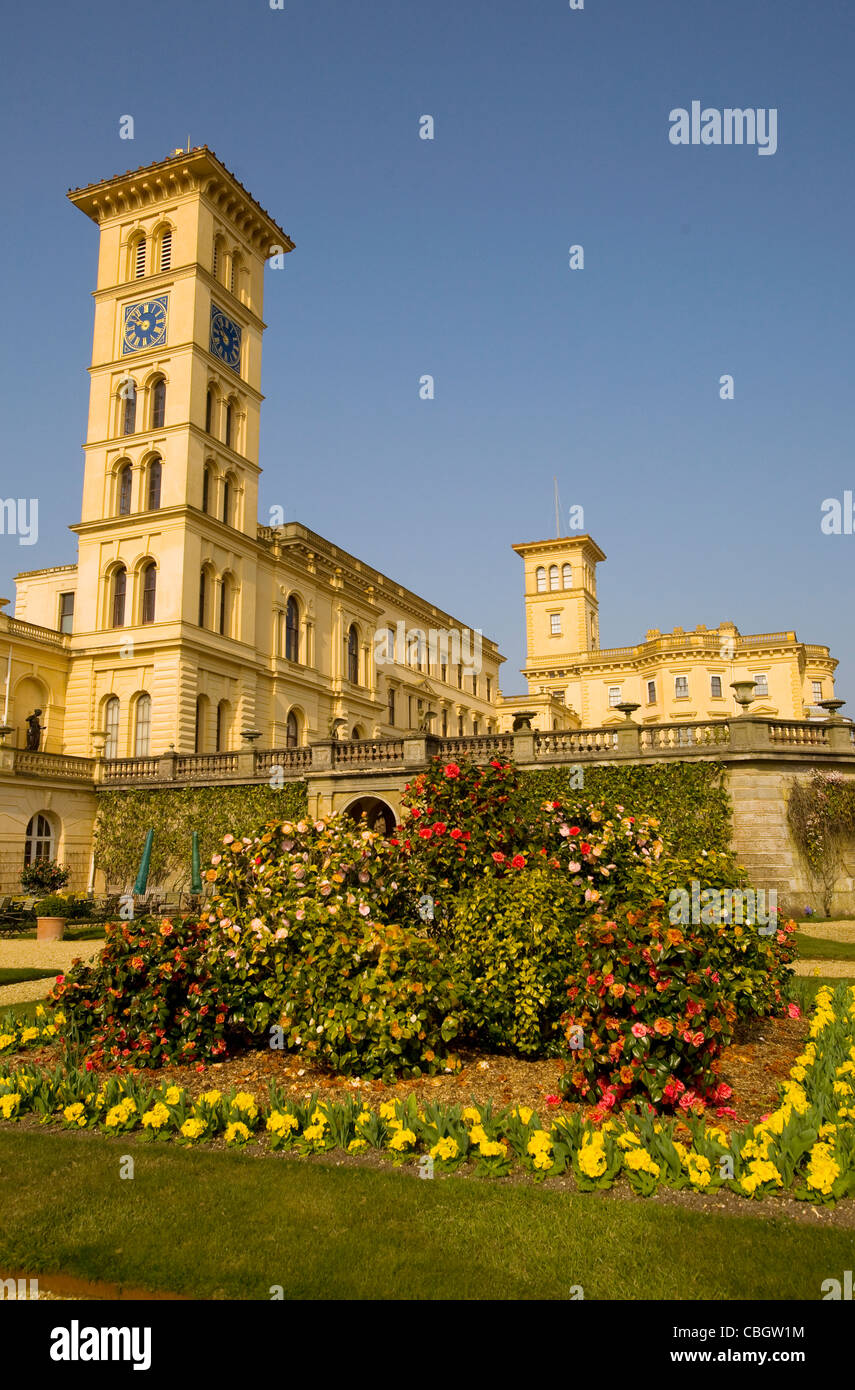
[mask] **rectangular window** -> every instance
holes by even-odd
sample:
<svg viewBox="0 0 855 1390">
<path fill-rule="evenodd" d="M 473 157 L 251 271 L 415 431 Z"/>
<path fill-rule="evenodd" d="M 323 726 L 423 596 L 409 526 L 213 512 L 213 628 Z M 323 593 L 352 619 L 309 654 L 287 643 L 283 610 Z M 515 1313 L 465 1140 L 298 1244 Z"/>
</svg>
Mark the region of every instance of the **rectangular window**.
<svg viewBox="0 0 855 1390">
<path fill-rule="evenodd" d="M 677 676 L 675 679 L 675 699 L 689 699 L 689 685 L 687 676 Z"/>
<path fill-rule="evenodd" d="M 550 613 L 550 635 L 561 635 L 561 613 Z"/>
<path fill-rule="evenodd" d="M 394 727 L 395 723 L 395 689 L 390 687 L 388 691 L 388 724 Z"/>
<path fill-rule="evenodd" d="M 442 714 L 442 737 L 448 737 L 448 713 L 447 708 L 444 708 Z"/>
<path fill-rule="evenodd" d="M 622 686 L 610 686 L 608 690 L 609 707 L 615 707 L 621 703 L 622 696 L 621 695 Z"/>
<path fill-rule="evenodd" d="M 486 681 L 486 698 L 488 702 L 491 701 L 491 687 L 492 685 L 491 678 L 487 676 Z"/>
<path fill-rule="evenodd" d="M 755 674 L 755 678 L 754 699 L 763 698 L 768 697 L 768 678 L 766 674 Z"/>
<path fill-rule="evenodd" d="M 457 682 L 458 688 L 463 689 L 463 668 L 462 664 L 458 664 L 457 671 Z"/>
<path fill-rule="evenodd" d="M 472 679 L 472 692 L 477 699 L 478 695 L 478 678 L 476 674 L 473 674 Z"/>
<path fill-rule="evenodd" d="M 812 697 L 813 703 L 818 704 L 823 698 L 822 681 L 812 681 Z"/>
<path fill-rule="evenodd" d="M 710 688 L 711 698 L 722 698 L 722 681 L 721 676 L 715 675 L 711 675 Z"/>
<path fill-rule="evenodd" d="M 443 662 L 441 665 L 441 679 L 443 683 L 447 683 L 447 663 Z"/>
<path fill-rule="evenodd" d="M 647 702 L 650 704 L 656 704 L 656 685 L 655 680 L 647 680 Z"/>
<path fill-rule="evenodd" d="M 73 628 L 74 600 L 74 593 L 61 593 L 59 596 L 59 631 L 63 633 L 71 633 Z"/>
<path fill-rule="evenodd" d="M 413 726 L 413 698 L 410 694 L 408 697 L 408 726 L 411 730 Z"/>
</svg>

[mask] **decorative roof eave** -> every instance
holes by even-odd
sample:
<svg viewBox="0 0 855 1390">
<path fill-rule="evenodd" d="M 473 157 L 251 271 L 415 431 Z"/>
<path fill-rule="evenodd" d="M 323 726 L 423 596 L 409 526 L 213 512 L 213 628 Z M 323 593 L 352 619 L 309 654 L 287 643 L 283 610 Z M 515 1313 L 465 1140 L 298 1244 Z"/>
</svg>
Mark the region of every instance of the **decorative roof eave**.
<svg viewBox="0 0 855 1390">
<path fill-rule="evenodd" d="M 263 254 L 269 254 L 273 246 L 289 252 L 295 248 L 292 240 L 206 145 L 187 152 L 180 151 L 166 159 L 68 192 L 68 198 L 97 224 L 110 218 L 139 212 L 168 199 L 200 191 L 239 232 Z"/>
</svg>

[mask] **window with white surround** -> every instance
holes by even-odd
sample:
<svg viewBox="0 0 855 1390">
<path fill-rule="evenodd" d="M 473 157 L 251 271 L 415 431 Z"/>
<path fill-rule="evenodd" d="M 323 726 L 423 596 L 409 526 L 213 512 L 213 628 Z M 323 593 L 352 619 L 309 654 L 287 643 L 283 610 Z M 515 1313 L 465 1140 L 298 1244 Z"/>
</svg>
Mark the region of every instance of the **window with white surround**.
<svg viewBox="0 0 855 1390">
<path fill-rule="evenodd" d="M 558 590 L 560 586 L 559 581 L 559 571 L 557 565 L 551 565 L 549 572 L 549 586 L 550 590 Z"/>
<path fill-rule="evenodd" d="M 561 635 L 561 613 L 550 613 L 550 635 Z"/>
<path fill-rule="evenodd" d="M 755 683 L 754 692 L 754 698 L 756 699 L 768 697 L 769 692 L 768 687 L 768 675 L 761 673 L 754 676 Z"/>
<path fill-rule="evenodd" d="M 562 571 L 563 586 L 566 590 L 572 587 L 572 566 L 568 563 L 564 563 Z"/>
<path fill-rule="evenodd" d="M 722 678 L 718 675 L 712 675 L 710 679 L 710 693 L 712 698 L 722 698 Z"/>
<path fill-rule="evenodd" d="M 656 704 L 656 685 L 655 680 L 647 680 L 647 702 L 650 704 Z"/>
<path fill-rule="evenodd" d="M 151 699 L 147 692 L 141 692 L 137 699 L 135 710 L 134 755 L 138 757 L 150 756 L 151 703 Z"/>
<path fill-rule="evenodd" d="M 26 830 L 25 847 L 25 864 L 29 865 L 41 860 L 50 860 L 54 858 L 56 850 L 55 837 L 50 822 L 45 814 L 39 812 L 29 820 Z"/>
<path fill-rule="evenodd" d="M 536 574 L 536 584 L 537 592 L 545 592 L 547 588 L 547 580 L 545 567 L 537 567 Z"/>
<path fill-rule="evenodd" d="M 613 708 L 622 703 L 622 687 L 618 685 L 608 687 L 608 698 L 609 706 Z"/>
<path fill-rule="evenodd" d="M 689 699 L 689 689 L 688 676 L 675 676 L 675 699 Z"/>
<path fill-rule="evenodd" d="M 813 703 L 818 704 L 823 698 L 822 681 L 812 681 L 812 699 Z"/>
</svg>

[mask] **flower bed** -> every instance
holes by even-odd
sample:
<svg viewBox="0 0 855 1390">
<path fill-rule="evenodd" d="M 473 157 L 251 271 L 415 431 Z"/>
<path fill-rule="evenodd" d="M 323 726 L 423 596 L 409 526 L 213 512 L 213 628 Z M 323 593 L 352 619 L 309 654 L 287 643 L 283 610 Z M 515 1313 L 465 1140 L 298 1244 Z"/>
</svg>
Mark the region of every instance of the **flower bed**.
<svg viewBox="0 0 855 1390">
<path fill-rule="evenodd" d="M 69 1129 L 95 1129 L 119 1135 L 137 1131 L 146 1141 L 171 1140 L 188 1145 L 214 1141 L 233 1148 L 261 1140 L 271 1150 L 290 1150 L 297 1154 L 378 1154 L 396 1164 L 419 1163 L 424 1172 L 451 1172 L 461 1168 L 497 1178 L 521 1170 L 536 1180 L 571 1172 L 580 1191 L 605 1189 L 624 1178 L 637 1195 L 651 1196 L 661 1187 L 705 1192 L 726 1189 L 753 1200 L 785 1193 L 799 1200 L 829 1203 L 855 1194 L 855 986 L 818 992 L 807 1043 L 780 1089 L 777 1107 L 758 1123 L 730 1131 L 690 1114 L 680 1121 L 638 1111 L 599 1122 L 589 1114 L 560 1112 L 549 1122 L 527 1107 L 496 1109 L 489 1103 L 467 1106 L 434 1104 L 411 1096 L 372 1107 L 359 1098 L 328 1102 L 314 1094 L 296 1101 L 271 1084 L 265 1097 L 238 1090 L 210 1090 L 192 1098 L 181 1085 L 150 1085 L 131 1075 L 94 1076 L 79 1070 L 44 1072 L 27 1062 L 0 1074 L 0 1121 L 14 1122 L 25 1116 Z"/>
</svg>

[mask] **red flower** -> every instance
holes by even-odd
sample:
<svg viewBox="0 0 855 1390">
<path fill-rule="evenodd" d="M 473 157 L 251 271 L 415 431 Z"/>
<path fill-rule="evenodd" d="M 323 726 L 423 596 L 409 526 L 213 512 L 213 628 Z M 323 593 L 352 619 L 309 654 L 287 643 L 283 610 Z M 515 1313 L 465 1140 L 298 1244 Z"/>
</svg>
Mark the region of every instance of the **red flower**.
<svg viewBox="0 0 855 1390">
<path fill-rule="evenodd" d="M 452 780 L 458 778 L 460 775 L 460 767 L 454 763 L 449 763 L 444 768 L 444 774 L 447 779 Z"/>
<path fill-rule="evenodd" d="M 580 852 L 584 854 L 589 853 L 591 849 L 591 845 L 587 842 L 580 842 Z"/>
<path fill-rule="evenodd" d="M 494 852 L 491 857 L 498 864 L 505 862 L 505 855 L 500 852 Z"/>
<path fill-rule="evenodd" d="M 427 840 L 431 838 L 433 834 L 433 830 L 429 827 L 424 827 L 418 831 L 419 837 L 425 840 Z"/>
<path fill-rule="evenodd" d="M 545 1102 L 551 1106 L 557 1106 L 561 1104 L 561 1097 L 556 1094 L 550 1094 L 545 1097 Z"/>
<path fill-rule="evenodd" d="M 455 827 L 455 828 L 451 830 L 450 835 L 452 839 L 457 840 L 461 838 L 463 833 L 460 829 Z"/>
<path fill-rule="evenodd" d="M 521 854 L 516 854 L 511 861 L 512 867 L 519 869 L 525 868 L 526 862 L 524 856 Z"/>
</svg>

